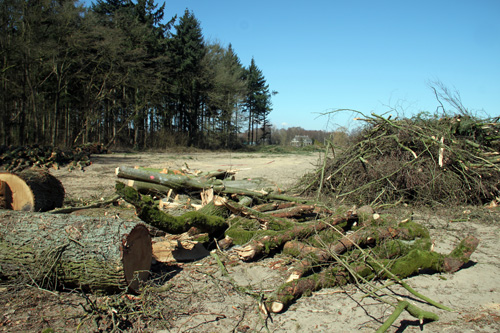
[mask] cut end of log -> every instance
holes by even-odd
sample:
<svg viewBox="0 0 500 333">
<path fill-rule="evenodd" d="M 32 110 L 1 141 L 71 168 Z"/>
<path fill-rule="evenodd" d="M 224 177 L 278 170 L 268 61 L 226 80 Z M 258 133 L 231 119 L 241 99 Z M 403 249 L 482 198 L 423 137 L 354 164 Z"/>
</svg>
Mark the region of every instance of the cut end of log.
<svg viewBox="0 0 500 333">
<path fill-rule="evenodd" d="M 233 239 L 230 237 L 226 235 L 224 239 L 218 241 L 217 244 L 219 248 L 223 250 L 227 249 L 233 245 Z"/>
<path fill-rule="evenodd" d="M 280 302 L 276 301 L 275 301 L 270 304 L 269 311 L 273 313 L 280 313 L 284 308 L 284 304 Z"/>
<path fill-rule="evenodd" d="M 132 292 L 138 293 L 140 288 L 140 284 L 148 279 L 152 261 L 152 246 L 149 231 L 144 225 L 136 225 L 128 235 L 126 235 L 122 241 L 122 256 L 123 268 L 127 285 Z"/>
<path fill-rule="evenodd" d="M 177 240 L 172 239 L 168 240 L 153 243 L 153 258 L 158 262 L 164 263 L 187 262 L 198 260 L 203 258 L 209 255 L 209 253 L 201 243 L 190 240 Z"/>
<path fill-rule="evenodd" d="M 293 272 L 288 278 L 285 282 L 286 283 L 288 283 L 292 281 L 297 280 L 301 277 L 301 274 L 297 272 Z"/>
<path fill-rule="evenodd" d="M 251 260 L 255 257 L 256 253 L 255 249 L 252 246 L 248 245 L 247 246 L 237 249 L 236 250 L 237 253 L 240 260 L 247 261 Z"/>
<path fill-rule="evenodd" d="M 1 180 L 0 181 L 0 209 L 12 209 L 12 194 L 10 188 L 6 182 Z"/>
<path fill-rule="evenodd" d="M 44 169 L 26 169 L 16 174 L 5 172 L 0 172 L 0 179 L 3 183 L 3 187 L 1 193 L 4 208 L 21 211 L 28 211 L 43 212 L 62 207 L 64 199 L 65 193 L 64 187 L 60 181 L 45 170 Z"/>
<path fill-rule="evenodd" d="M 258 306 L 260 311 L 264 316 L 268 316 L 268 311 L 265 303 L 261 302 L 260 301 Z"/>
</svg>

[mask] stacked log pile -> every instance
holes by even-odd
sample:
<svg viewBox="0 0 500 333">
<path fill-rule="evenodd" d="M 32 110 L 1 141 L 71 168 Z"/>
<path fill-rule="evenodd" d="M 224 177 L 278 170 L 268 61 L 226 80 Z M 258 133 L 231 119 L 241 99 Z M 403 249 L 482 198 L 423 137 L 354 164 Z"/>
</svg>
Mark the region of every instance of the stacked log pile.
<svg viewBox="0 0 500 333">
<path fill-rule="evenodd" d="M 8 171 L 17 172 L 33 166 L 45 168 L 54 168 L 56 169 L 67 166 L 71 169 L 77 169 L 81 170 L 91 164 L 90 159 L 90 154 L 103 154 L 108 152 L 101 144 L 89 144 L 76 147 L 70 150 L 63 150 L 56 147 L 35 144 L 24 146 L 0 146 L 0 168 Z"/>
</svg>

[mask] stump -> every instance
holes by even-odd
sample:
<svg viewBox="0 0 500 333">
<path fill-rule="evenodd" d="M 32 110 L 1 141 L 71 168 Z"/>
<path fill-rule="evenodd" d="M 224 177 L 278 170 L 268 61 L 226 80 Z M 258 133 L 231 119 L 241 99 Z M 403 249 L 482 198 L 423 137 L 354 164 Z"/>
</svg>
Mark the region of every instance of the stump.
<svg viewBox="0 0 500 333">
<path fill-rule="evenodd" d="M 141 282 L 147 280 L 152 259 L 151 237 L 145 225 L 135 222 L 109 218 L 95 218 L 83 216 L 59 215 L 1 210 L 0 215 L 0 278 L 4 279 L 19 280 L 25 283 L 32 283 L 47 289 L 66 288 L 79 288 L 92 291 L 114 292 L 128 289 L 133 292 L 138 292 Z"/>
<path fill-rule="evenodd" d="M 15 174 L 7 172 L 0 172 L 0 181 L 4 183 L 0 188 L 0 195 L 2 208 L 17 210 L 41 212 L 51 210 L 57 208 L 62 207 L 65 193 L 64 188 L 60 181 L 45 170 L 35 168 L 27 169 Z"/>
</svg>

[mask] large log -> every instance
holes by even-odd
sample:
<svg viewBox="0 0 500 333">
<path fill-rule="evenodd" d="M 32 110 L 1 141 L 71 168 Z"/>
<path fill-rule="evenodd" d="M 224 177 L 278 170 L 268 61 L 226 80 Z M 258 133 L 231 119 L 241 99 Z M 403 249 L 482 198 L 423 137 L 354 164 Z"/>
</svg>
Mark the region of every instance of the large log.
<svg viewBox="0 0 500 333">
<path fill-rule="evenodd" d="M 134 168 L 121 166 L 116 168 L 115 172 L 118 178 L 122 178 L 139 181 L 157 184 L 170 188 L 176 191 L 201 190 L 212 188 L 217 193 L 234 194 L 243 195 L 265 199 L 274 199 L 278 200 L 304 202 L 304 200 L 299 198 L 287 196 L 266 191 L 258 187 L 262 186 L 261 182 L 257 182 L 248 180 L 238 181 L 222 180 L 214 178 L 208 179 L 204 177 L 193 177 L 177 174 L 167 174 L 138 168 Z M 144 183 L 140 184 L 144 187 Z"/>
<path fill-rule="evenodd" d="M 4 279 L 16 279 L 50 289 L 62 287 L 77 288 L 93 291 L 111 292 L 129 290 L 135 292 L 139 291 L 140 283 L 148 278 L 152 259 L 152 250 L 151 239 L 148 229 L 141 223 L 110 218 L 95 218 L 82 216 L 58 215 L 0 210 L 0 277 Z"/>
<path fill-rule="evenodd" d="M 65 191 L 63 186 L 59 180 L 53 176 L 49 174 L 46 170 L 37 168 L 30 168 L 15 174 L 7 172 L 0 172 L 0 180 L 5 183 L 2 189 L 2 193 L 4 204 L 2 208 L 17 210 L 42 212 L 61 207 L 64 201 Z"/>
</svg>

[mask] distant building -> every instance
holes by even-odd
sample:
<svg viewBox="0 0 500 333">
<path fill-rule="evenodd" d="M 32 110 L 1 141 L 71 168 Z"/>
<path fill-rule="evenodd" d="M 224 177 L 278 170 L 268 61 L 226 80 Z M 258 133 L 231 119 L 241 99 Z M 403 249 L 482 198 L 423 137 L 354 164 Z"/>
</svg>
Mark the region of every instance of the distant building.
<svg viewBox="0 0 500 333">
<path fill-rule="evenodd" d="M 300 147 L 308 146 L 313 144 L 313 140 L 306 135 L 307 136 L 303 136 L 297 135 L 290 141 L 291 146 Z"/>
</svg>

